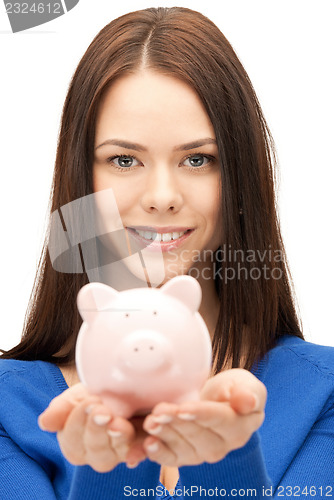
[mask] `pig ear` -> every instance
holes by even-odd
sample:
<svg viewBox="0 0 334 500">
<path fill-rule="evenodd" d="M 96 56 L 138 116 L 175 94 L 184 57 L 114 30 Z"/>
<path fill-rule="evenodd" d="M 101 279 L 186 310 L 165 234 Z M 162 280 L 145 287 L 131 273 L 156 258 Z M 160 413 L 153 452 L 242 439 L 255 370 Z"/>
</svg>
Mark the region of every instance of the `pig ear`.
<svg viewBox="0 0 334 500">
<path fill-rule="evenodd" d="M 198 281 L 190 276 L 177 276 L 169 281 L 161 287 L 160 291 L 165 294 L 174 297 L 178 299 L 187 306 L 190 310 L 194 312 L 198 311 L 201 302 L 202 296 L 202 291 Z"/>
<path fill-rule="evenodd" d="M 118 293 L 115 289 L 101 283 L 90 283 L 81 288 L 78 294 L 77 299 L 77 304 L 80 314 L 84 321 L 90 323 L 95 317 L 98 311 L 102 310 L 108 307 L 113 299 L 117 297 Z"/>
</svg>

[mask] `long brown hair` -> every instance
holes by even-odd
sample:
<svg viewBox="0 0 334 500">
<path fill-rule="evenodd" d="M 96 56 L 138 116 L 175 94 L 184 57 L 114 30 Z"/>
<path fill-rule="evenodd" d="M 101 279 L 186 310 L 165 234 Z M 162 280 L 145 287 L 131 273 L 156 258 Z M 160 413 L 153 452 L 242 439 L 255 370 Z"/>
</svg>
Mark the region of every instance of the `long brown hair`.
<svg viewBox="0 0 334 500">
<path fill-rule="evenodd" d="M 291 279 L 287 264 L 276 211 L 275 189 L 275 153 L 273 141 L 249 78 L 231 46 L 219 29 L 204 15 L 186 8 L 151 8 L 123 15 L 103 28 L 90 45 L 80 62 L 70 84 L 63 110 L 58 144 L 50 206 L 52 212 L 71 201 L 92 193 L 92 169 L 96 115 L 103 92 L 117 77 L 147 68 L 181 79 L 195 89 L 202 101 L 215 130 L 221 167 L 222 202 L 224 249 L 230 274 L 234 271 L 235 279 L 228 279 L 225 259 L 217 260 L 216 286 L 221 305 L 213 345 L 216 373 L 232 359 L 232 366 L 243 366 L 248 369 L 273 346 L 280 335 L 289 334 L 303 338 L 293 299 Z M 88 280 L 85 274 L 68 274 L 57 272 L 52 268 L 47 249 L 47 237 L 26 316 L 22 340 L 16 347 L 4 353 L 2 357 L 29 360 L 39 359 L 61 364 L 73 362 L 76 338 L 81 322 L 76 306 L 76 297 L 79 290 Z M 235 255 L 242 256 L 242 273 L 240 277 L 240 260 Z M 267 272 L 253 273 L 259 266 Z"/>
</svg>

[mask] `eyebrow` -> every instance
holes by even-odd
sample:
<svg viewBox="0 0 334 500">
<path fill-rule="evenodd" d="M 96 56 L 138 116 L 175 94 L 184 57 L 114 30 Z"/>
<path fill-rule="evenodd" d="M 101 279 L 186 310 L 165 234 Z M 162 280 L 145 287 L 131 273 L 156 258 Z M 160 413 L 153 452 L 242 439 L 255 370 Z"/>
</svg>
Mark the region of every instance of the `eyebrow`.
<svg viewBox="0 0 334 500">
<path fill-rule="evenodd" d="M 147 148 L 137 143 L 130 142 L 119 139 L 108 139 L 96 147 L 95 150 L 96 150 L 106 145 L 114 145 L 128 149 L 139 151 L 147 151 Z M 183 151 L 193 149 L 208 144 L 217 144 L 216 140 L 212 138 L 202 138 L 204 139 L 199 139 L 188 143 L 177 146 L 172 150 L 176 151 Z"/>
</svg>

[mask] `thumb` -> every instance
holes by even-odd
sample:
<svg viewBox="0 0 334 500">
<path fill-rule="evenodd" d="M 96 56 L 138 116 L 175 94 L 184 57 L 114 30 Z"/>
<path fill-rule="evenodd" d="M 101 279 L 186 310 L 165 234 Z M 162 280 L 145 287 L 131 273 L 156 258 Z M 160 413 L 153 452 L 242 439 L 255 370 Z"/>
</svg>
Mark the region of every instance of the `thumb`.
<svg viewBox="0 0 334 500">
<path fill-rule="evenodd" d="M 245 415 L 263 410 L 263 405 L 261 405 L 259 397 L 256 392 L 253 392 L 248 389 L 239 388 L 234 386 L 231 390 L 230 406 L 234 409 L 235 412 L 240 414 Z"/>
<path fill-rule="evenodd" d="M 237 368 L 224 371 L 209 379 L 203 387 L 200 395 L 202 399 L 223 402 L 229 402 L 231 406 L 237 413 L 244 414 L 263 411 L 266 402 L 267 392 L 264 384 L 260 381 L 249 371 Z"/>
</svg>

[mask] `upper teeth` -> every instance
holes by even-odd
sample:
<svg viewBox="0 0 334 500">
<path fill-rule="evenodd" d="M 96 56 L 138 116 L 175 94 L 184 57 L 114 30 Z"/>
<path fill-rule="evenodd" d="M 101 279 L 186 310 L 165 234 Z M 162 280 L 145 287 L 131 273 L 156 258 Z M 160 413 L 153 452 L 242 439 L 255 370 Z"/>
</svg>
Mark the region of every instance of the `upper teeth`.
<svg viewBox="0 0 334 500">
<path fill-rule="evenodd" d="M 161 233 L 147 231 L 143 231 L 136 229 L 134 230 L 141 236 L 148 240 L 150 240 L 168 242 L 172 240 L 175 240 L 185 234 L 186 231 L 181 232 Z"/>
</svg>

